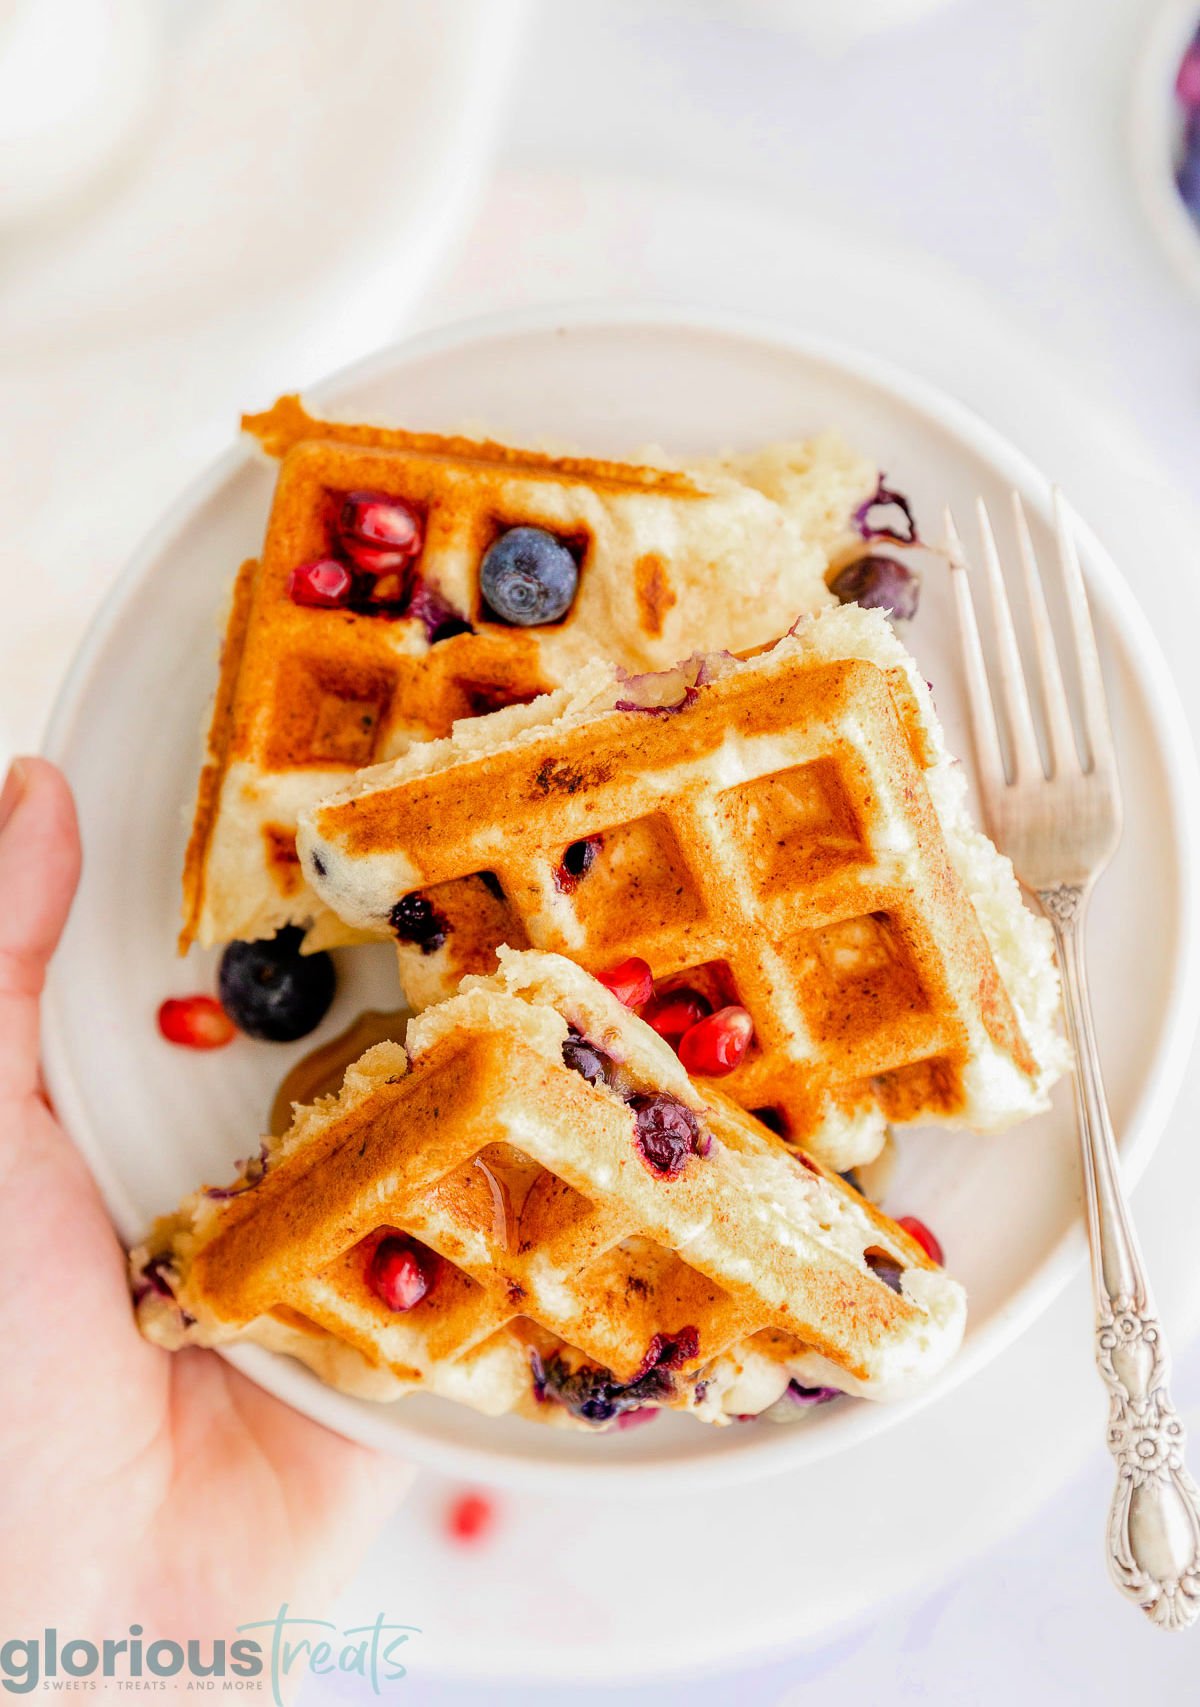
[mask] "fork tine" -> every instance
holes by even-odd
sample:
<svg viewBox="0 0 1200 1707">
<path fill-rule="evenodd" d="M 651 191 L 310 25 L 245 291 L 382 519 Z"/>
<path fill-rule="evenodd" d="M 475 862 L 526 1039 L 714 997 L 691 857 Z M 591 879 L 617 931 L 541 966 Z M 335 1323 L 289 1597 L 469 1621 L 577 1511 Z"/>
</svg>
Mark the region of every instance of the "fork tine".
<svg viewBox="0 0 1200 1707">
<path fill-rule="evenodd" d="M 1059 775 L 1078 766 L 1079 759 L 1055 641 L 1047 607 L 1043 583 L 1020 494 L 1014 490 L 1012 496 L 1015 529 L 1021 558 L 1039 669 L 1040 684 L 1054 775 Z"/>
<path fill-rule="evenodd" d="M 947 506 L 944 515 L 944 526 L 955 597 L 976 759 L 986 807 L 988 798 L 1006 785 L 1005 771 L 968 571 L 960 539 L 952 513 Z"/>
<path fill-rule="evenodd" d="M 1092 769 L 1115 772 L 1115 754 L 1106 696 L 1088 600 L 1064 498 L 1060 489 L 1055 486 L 1053 494 L 1057 540 L 1061 567 L 1074 639 L 1084 712 L 1084 724 Z"/>
<path fill-rule="evenodd" d="M 1024 673 L 996 543 L 986 506 L 981 497 L 977 502 L 977 513 L 997 639 L 1000 694 L 1008 723 L 1013 761 L 1013 781 L 1024 773 L 1043 774 L 1042 760 L 1034 728 Z"/>
</svg>

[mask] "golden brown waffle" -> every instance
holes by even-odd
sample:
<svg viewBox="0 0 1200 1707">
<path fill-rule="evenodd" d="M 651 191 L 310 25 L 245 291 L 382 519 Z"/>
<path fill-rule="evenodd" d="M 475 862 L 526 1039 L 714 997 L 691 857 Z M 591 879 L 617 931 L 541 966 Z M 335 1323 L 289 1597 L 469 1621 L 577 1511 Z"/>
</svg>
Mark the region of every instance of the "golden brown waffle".
<svg viewBox="0 0 1200 1707">
<path fill-rule="evenodd" d="M 301 819 L 302 861 L 319 894 L 350 923 L 413 937 L 411 893 L 419 891 L 423 939 L 408 945 L 402 970 L 410 998 L 419 1000 L 422 965 L 432 986 L 491 953 L 502 936 L 570 956 L 595 972 L 635 955 L 648 962 L 660 991 L 681 985 L 749 1010 L 755 1040 L 721 1086 L 748 1109 L 767 1110 L 787 1134 L 841 1168 L 869 1158 L 880 1147 L 883 1121 L 942 1120 L 994 1128 L 1039 1107 L 1051 1063 L 1031 1049 L 926 787 L 926 763 L 939 768 L 927 691 L 877 614 L 846 610 L 817 620 L 754 660 L 710 659 L 685 695 L 679 674 L 624 685 L 601 668 L 573 701 L 567 693 L 481 721 L 366 774 Z M 1041 1025 L 1057 994 L 1047 939 L 1020 902 L 1011 870 L 979 835 L 957 825 L 961 865 L 1020 944 L 1012 960 L 1042 967 L 1037 999 L 1025 1012 Z M 484 871 L 494 913 L 482 937 L 446 900 L 453 881 Z M 676 711 L 613 709 L 665 693 L 684 703 Z M 594 858 L 575 881 L 568 850 L 590 839 Z"/>
<path fill-rule="evenodd" d="M 548 1423 L 605 1423 L 626 1409 L 670 1405 L 715 1422 L 767 1408 L 795 1382 L 892 1397 L 934 1374 L 958 1346 L 964 1319 L 963 1293 L 906 1233 L 834 1176 L 795 1154 L 723 1096 L 693 1086 L 668 1046 L 578 967 L 556 956 L 506 953 L 500 972 L 410 1023 L 406 1046 L 379 1044 L 348 1072 L 341 1095 L 307 1108 L 231 1189 L 198 1192 L 131 1257 L 143 1331 L 168 1346 L 252 1339 L 300 1357 L 331 1384 L 380 1399 L 423 1388 L 494 1414 L 513 1412 Z M 379 1243 L 400 1233 L 439 1255 L 429 1291 L 413 1309 L 390 1310 L 368 1280 Z M 662 1172 L 645 1157 L 634 1110 L 647 1094 L 691 1112 L 695 1142 L 678 1155 L 678 1171 Z M 564 1063 L 564 1044 L 573 1032 L 606 1055 L 609 1081 L 593 1083 Z"/>
<path fill-rule="evenodd" d="M 693 473 L 513 450 L 496 444 L 315 420 L 291 397 L 244 424 L 282 462 L 261 559 L 244 564 L 236 584 L 185 872 L 182 945 L 268 936 L 283 924 L 319 922 L 311 945 L 353 939 L 312 897 L 295 857 L 296 814 L 356 769 L 402 752 L 411 740 L 447 734 L 455 720 L 533 698 L 600 654 L 635 669 L 662 667 L 695 645 L 750 647 L 770 641 L 802 611 L 828 603 L 825 572 L 857 540 L 851 517 L 874 485 L 875 471 L 832 435 L 765 454 L 758 488 L 753 458 L 739 461 L 736 475 L 714 465 Z M 412 601 L 398 614 L 299 605 L 287 595 L 291 572 L 330 553 L 341 499 L 361 490 L 402 499 L 424 519 L 424 545 L 415 566 Z M 478 565 L 497 534 L 517 524 L 542 526 L 568 544 L 580 562 L 578 593 L 566 617 L 556 624 L 524 629 L 492 620 L 479 594 Z"/>
</svg>

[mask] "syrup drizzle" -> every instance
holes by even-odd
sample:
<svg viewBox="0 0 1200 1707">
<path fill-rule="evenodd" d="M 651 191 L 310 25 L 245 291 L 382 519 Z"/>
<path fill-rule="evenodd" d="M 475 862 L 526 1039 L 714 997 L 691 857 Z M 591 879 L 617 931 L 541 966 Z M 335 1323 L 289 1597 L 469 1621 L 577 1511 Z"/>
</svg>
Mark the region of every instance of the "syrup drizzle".
<svg viewBox="0 0 1200 1707">
<path fill-rule="evenodd" d="M 308 1104 L 320 1097 L 339 1090 L 346 1069 L 369 1048 L 382 1041 L 402 1041 L 406 1022 L 409 1016 L 407 1009 L 393 1011 L 367 1010 L 358 1016 L 346 1030 L 310 1052 L 294 1064 L 278 1087 L 271 1109 L 270 1133 L 280 1137 L 292 1125 L 292 1103 Z"/>
<path fill-rule="evenodd" d="M 510 1250 L 509 1231 L 511 1203 L 506 1185 L 480 1156 L 475 1156 L 473 1165 L 481 1171 L 490 1189 L 493 1203 L 493 1235 L 497 1249 Z"/>
</svg>

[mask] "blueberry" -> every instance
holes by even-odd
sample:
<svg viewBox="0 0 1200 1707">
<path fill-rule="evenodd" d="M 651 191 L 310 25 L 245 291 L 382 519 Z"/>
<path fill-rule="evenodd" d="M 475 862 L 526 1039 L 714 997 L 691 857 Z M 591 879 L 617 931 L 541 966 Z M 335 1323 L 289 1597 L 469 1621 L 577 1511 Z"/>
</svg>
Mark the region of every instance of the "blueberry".
<svg viewBox="0 0 1200 1707">
<path fill-rule="evenodd" d="M 444 946 L 449 927 L 448 922 L 426 897 L 416 891 L 400 898 L 391 910 L 389 920 L 393 933 L 399 940 L 418 945 L 427 956 Z"/>
<path fill-rule="evenodd" d="M 174 1299 L 178 1277 L 173 1267 L 171 1254 L 167 1252 L 152 1257 L 142 1266 L 141 1277 L 150 1289 L 160 1296 Z"/>
<path fill-rule="evenodd" d="M 1194 217 L 1200 218 L 1200 136 L 1194 124 L 1190 123 L 1187 135 L 1187 149 L 1176 175 L 1176 182 L 1181 198 Z"/>
<path fill-rule="evenodd" d="M 902 1266 L 881 1253 L 869 1251 L 865 1255 L 866 1264 L 879 1279 L 892 1290 L 897 1293 L 901 1292 L 901 1280 Z"/>
<path fill-rule="evenodd" d="M 611 1420 L 623 1410 L 641 1403 L 640 1399 L 623 1402 L 624 1390 L 608 1370 L 585 1366 L 573 1372 L 568 1371 L 560 1359 L 554 1358 L 545 1367 L 543 1392 L 561 1404 L 580 1420 L 600 1424 Z"/>
<path fill-rule="evenodd" d="M 866 608 L 882 609 L 895 619 L 908 620 L 916 614 L 919 600 L 920 582 L 918 573 L 893 557 L 870 554 L 846 565 L 834 575 L 828 585 L 841 604 L 856 603 Z"/>
<path fill-rule="evenodd" d="M 571 551 L 551 534 L 537 527 L 516 527 L 500 535 L 487 552 L 480 571 L 481 591 L 491 611 L 504 621 L 521 626 L 534 626 L 557 622 L 567 613 L 574 599 L 578 582 L 578 567 Z"/>
<path fill-rule="evenodd" d="M 432 645 L 461 634 L 474 632 L 471 624 L 444 599 L 434 586 L 422 581 L 413 595 L 408 611 L 410 617 L 421 622 L 424 627 L 428 641 Z"/>
<path fill-rule="evenodd" d="M 591 868 L 600 850 L 601 837 L 595 836 L 576 841 L 568 846 L 554 874 L 555 885 L 559 892 L 569 894 L 574 892 L 581 878 L 585 876 Z"/>
<path fill-rule="evenodd" d="M 298 927 L 286 927 L 270 940 L 230 943 L 222 956 L 219 975 L 219 997 L 226 1012 L 243 1033 L 265 1041 L 288 1042 L 306 1035 L 318 1025 L 332 1002 L 336 981 L 333 963 L 328 953 L 300 954 L 303 933 Z"/>
<path fill-rule="evenodd" d="M 782 1111 L 777 1108 L 769 1106 L 754 1109 L 750 1111 L 758 1121 L 781 1138 L 788 1135 L 786 1121 Z"/>
<path fill-rule="evenodd" d="M 577 1034 L 573 1034 L 563 1041 L 562 1052 L 564 1064 L 580 1073 L 590 1085 L 609 1081 L 613 1063 L 610 1057 Z"/>
<path fill-rule="evenodd" d="M 789 1383 L 786 1394 L 796 1405 L 811 1406 L 824 1404 L 843 1396 L 841 1390 L 830 1386 L 807 1387 L 793 1379 Z"/>
<path fill-rule="evenodd" d="M 569 1372 L 561 1357 L 552 1357 L 541 1373 L 541 1389 L 536 1382 L 539 1373 L 534 1371 L 534 1388 L 540 1398 L 550 1396 L 583 1422 L 608 1422 L 632 1410 L 641 1410 L 647 1405 L 663 1405 L 674 1397 L 674 1367 L 696 1354 L 695 1328 L 684 1328 L 678 1341 L 661 1348 L 652 1340 L 645 1365 L 633 1381 L 619 1381 L 610 1369 L 596 1369 L 588 1364 Z"/>
<path fill-rule="evenodd" d="M 672 1096 L 664 1093 L 643 1093 L 629 1099 L 635 1120 L 635 1139 L 647 1164 L 657 1173 L 668 1178 L 677 1176 L 683 1170 L 689 1155 L 699 1152 L 701 1145 L 699 1125 L 693 1112 Z"/>
<path fill-rule="evenodd" d="M 587 874 L 599 851 L 600 841 L 598 837 L 590 837 L 571 844 L 564 853 L 562 863 L 564 870 L 572 877 L 578 878 Z"/>
</svg>

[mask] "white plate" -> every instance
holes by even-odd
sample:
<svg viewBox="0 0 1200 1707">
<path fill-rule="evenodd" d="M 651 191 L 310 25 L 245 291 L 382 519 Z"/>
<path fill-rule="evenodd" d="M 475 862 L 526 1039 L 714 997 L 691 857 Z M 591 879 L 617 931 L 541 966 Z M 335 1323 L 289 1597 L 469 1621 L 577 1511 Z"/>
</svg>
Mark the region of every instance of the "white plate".
<svg viewBox="0 0 1200 1707">
<path fill-rule="evenodd" d="M 272 477 L 239 447 L 182 499 L 125 575 L 70 675 L 49 738 L 78 790 L 88 850 L 83 892 L 53 972 L 47 1003 L 46 1064 L 54 1097 L 97 1171 L 123 1235 L 130 1236 L 201 1178 L 219 1177 L 262 1123 L 276 1082 L 304 1044 L 281 1049 L 240 1041 L 217 1056 L 191 1056 L 159 1041 L 152 1018 L 161 996 L 211 983 L 214 955 L 181 967 L 172 957 L 179 868 L 221 598 L 230 570 L 259 543 Z M 436 334 L 371 359 L 315 392 L 323 406 L 448 429 L 469 421 L 518 440 L 553 438 L 615 455 L 654 440 L 684 454 L 785 436 L 835 421 L 909 493 L 928 533 L 946 501 L 965 514 L 977 492 L 1000 514 L 1010 486 L 1022 490 L 1048 562 L 1047 484 L 1020 455 L 961 406 L 879 362 L 783 332 L 677 314 L 535 314 Z M 1181 876 L 1196 820 L 1192 764 L 1161 658 L 1139 611 L 1097 542 L 1083 529 L 1080 541 L 1107 655 L 1127 797 L 1129 831 L 1096 908 L 1091 947 L 1107 1079 L 1129 1173 L 1144 1165 L 1176 1088 L 1195 1018 L 1188 959 L 1195 919 Z M 342 1431 L 460 1473 L 543 1488 L 668 1489 L 754 1476 L 845 1450 L 913 1408 L 833 1405 L 792 1430 L 765 1425 L 714 1432 L 674 1417 L 611 1439 L 563 1438 L 517 1422 L 494 1423 L 423 1397 L 380 1409 L 331 1394 L 298 1368 L 250 1347 L 235 1357 L 256 1379 Z M 989 1360 L 1050 1301 L 1080 1255 L 1070 1098 L 1060 1093 L 1053 1114 L 1005 1137 L 908 1133 L 889 1208 L 922 1214 L 938 1231 L 973 1303 L 967 1344 L 939 1391 Z M 923 608 L 908 636 L 934 688 L 953 745 L 966 747 L 944 585 L 931 558 Z M 342 956 L 342 991 L 322 1033 L 338 1029 L 359 1006 L 387 999 L 391 957 L 373 952 Z"/>
</svg>

